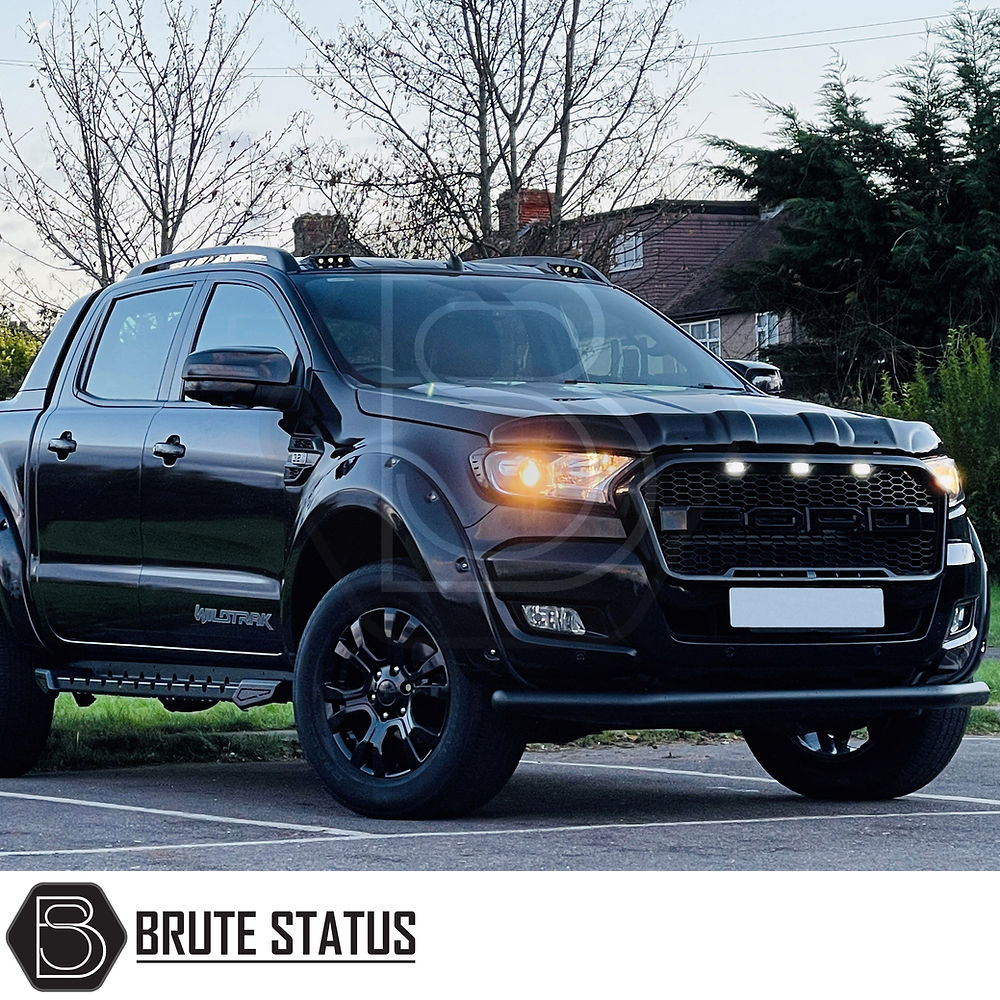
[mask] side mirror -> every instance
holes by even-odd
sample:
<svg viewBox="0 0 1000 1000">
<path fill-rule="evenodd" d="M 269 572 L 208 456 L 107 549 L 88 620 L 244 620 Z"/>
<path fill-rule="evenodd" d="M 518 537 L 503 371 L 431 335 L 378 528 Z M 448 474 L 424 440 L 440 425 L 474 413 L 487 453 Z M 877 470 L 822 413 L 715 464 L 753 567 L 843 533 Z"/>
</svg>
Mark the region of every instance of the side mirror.
<svg viewBox="0 0 1000 1000">
<path fill-rule="evenodd" d="M 301 390 L 292 384 L 292 366 L 285 354 L 275 348 L 234 347 L 193 352 L 185 360 L 182 373 L 185 393 L 189 398 L 221 406 L 241 405 L 270 407 L 286 411 L 296 404 Z"/>
<path fill-rule="evenodd" d="M 773 395 L 780 395 L 781 391 L 781 382 L 772 375 L 758 375 L 751 378 L 751 383 L 760 390 Z"/>
</svg>

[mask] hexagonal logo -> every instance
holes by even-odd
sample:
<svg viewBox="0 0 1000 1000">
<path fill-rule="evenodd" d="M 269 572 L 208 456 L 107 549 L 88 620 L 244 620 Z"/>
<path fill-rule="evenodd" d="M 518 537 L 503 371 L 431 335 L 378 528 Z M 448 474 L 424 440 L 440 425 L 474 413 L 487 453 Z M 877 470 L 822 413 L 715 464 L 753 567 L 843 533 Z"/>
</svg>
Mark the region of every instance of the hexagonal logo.
<svg viewBox="0 0 1000 1000">
<path fill-rule="evenodd" d="M 101 986 L 126 943 L 126 932 L 103 892 L 97 885 L 86 883 L 42 883 L 33 888 L 18 912 L 7 933 L 8 945 L 33 987 L 40 991 L 93 991 Z"/>
</svg>

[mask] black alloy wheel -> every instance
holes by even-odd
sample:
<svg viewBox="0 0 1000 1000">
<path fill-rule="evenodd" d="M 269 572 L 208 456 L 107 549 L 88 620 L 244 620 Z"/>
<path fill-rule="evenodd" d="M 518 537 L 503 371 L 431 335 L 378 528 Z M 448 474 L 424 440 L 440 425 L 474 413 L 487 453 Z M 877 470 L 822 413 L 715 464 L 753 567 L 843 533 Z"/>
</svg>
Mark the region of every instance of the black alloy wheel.
<svg viewBox="0 0 1000 1000">
<path fill-rule="evenodd" d="M 377 778 L 397 777 L 411 773 L 424 764 L 440 742 L 445 727 L 450 699 L 449 671 L 439 644 L 427 628 L 416 616 L 398 608 L 381 607 L 363 613 L 344 629 L 324 670 L 323 695 L 333 744 L 354 767 Z"/>
<path fill-rule="evenodd" d="M 492 711 L 492 687 L 471 676 L 455 653 L 436 591 L 409 567 L 397 563 L 368 565 L 345 576 L 323 597 L 308 621 L 297 656 L 293 686 L 296 723 L 305 755 L 335 798 L 360 814 L 384 818 L 427 817 L 465 814 L 481 807 L 500 790 L 515 769 L 525 745 L 521 729 Z"/>
</svg>

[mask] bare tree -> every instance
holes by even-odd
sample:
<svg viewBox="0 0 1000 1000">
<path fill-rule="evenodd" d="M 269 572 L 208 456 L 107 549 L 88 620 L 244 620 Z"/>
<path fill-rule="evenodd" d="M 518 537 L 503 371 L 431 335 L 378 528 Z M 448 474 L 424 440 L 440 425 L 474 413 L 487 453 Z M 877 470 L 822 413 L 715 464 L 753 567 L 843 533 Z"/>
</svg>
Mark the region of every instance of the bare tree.
<svg viewBox="0 0 1000 1000">
<path fill-rule="evenodd" d="M 350 124 L 362 124 L 374 139 L 374 149 L 345 160 L 341 152 L 304 144 L 293 170 L 302 182 L 325 194 L 337 212 L 354 211 L 358 227 L 379 237 L 386 215 L 396 223 L 396 237 L 411 231 L 417 246 L 473 245 L 482 253 L 499 253 L 517 244 L 517 212 L 511 213 L 504 231 L 493 208 L 499 194 L 540 186 L 551 192 L 550 243 L 564 244 L 563 221 L 596 211 L 632 205 L 665 195 L 674 158 L 676 112 L 696 81 L 700 67 L 670 24 L 679 0 L 644 3 L 633 0 L 371 0 L 366 17 L 343 29 L 337 38 L 325 42 L 287 6 L 284 12 L 315 53 L 315 83 Z"/>
<path fill-rule="evenodd" d="M 16 133 L 6 107 L 0 103 L 0 194 L 7 208 L 28 221 L 52 256 L 104 286 L 143 259 L 172 252 L 177 246 L 225 242 L 266 232 L 282 209 L 284 174 L 277 153 L 288 131 L 254 138 L 239 130 L 239 119 L 253 109 L 257 94 L 244 86 L 249 57 L 239 41 L 264 0 L 253 0 L 231 27 L 223 20 L 221 0 L 215 0 L 204 12 L 203 22 L 180 0 L 162 0 L 166 31 L 150 28 L 144 0 L 112 0 L 89 12 L 80 0 L 60 0 L 49 23 L 29 19 L 28 32 L 39 62 L 37 85 L 43 105 L 48 162 L 38 163 L 28 152 L 31 136 Z"/>
</svg>

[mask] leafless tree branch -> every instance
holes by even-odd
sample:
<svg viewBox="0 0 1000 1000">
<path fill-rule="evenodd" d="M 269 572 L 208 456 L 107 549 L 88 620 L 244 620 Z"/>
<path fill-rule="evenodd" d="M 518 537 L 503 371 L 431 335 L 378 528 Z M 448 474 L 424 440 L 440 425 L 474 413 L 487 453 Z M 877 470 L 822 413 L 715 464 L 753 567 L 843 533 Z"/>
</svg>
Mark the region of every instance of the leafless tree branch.
<svg viewBox="0 0 1000 1000">
<path fill-rule="evenodd" d="M 109 0 L 94 11 L 80 0 L 58 0 L 50 22 L 28 21 L 28 31 L 40 67 L 33 85 L 42 103 L 48 159 L 40 164 L 29 150 L 28 136 L 15 134 L 7 109 L 0 103 L 0 197 L 8 208 L 32 225 L 44 247 L 58 259 L 103 287 L 146 258 L 169 253 L 183 244 L 200 245 L 250 238 L 270 230 L 284 207 L 284 158 L 279 155 L 292 124 L 278 134 L 252 137 L 239 130 L 237 123 L 256 107 L 257 91 L 244 86 L 249 57 L 240 41 L 265 0 L 253 0 L 234 24 L 226 24 L 219 0 L 198 13 L 183 0 L 163 0 L 166 34 L 150 25 L 144 0 Z"/>
</svg>

